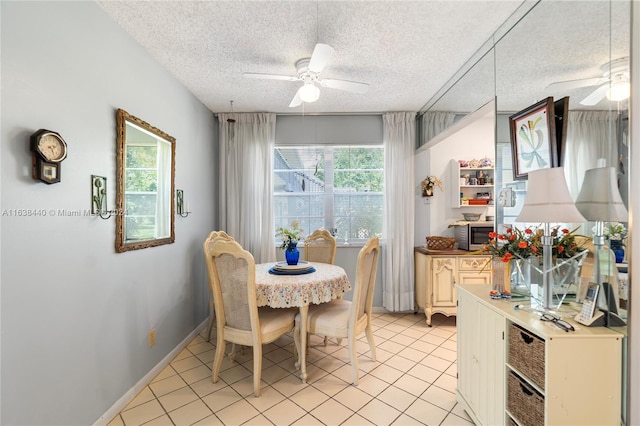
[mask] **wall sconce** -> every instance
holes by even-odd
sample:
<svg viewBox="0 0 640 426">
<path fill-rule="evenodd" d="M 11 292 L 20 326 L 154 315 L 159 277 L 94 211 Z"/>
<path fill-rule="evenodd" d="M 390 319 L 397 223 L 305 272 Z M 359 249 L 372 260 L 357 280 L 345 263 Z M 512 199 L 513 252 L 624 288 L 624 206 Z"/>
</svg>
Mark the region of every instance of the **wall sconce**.
<svg viewBox="0 0 640 426">
<path fill-rule="evenodd" d="M 186 217 L 192 212 L 190 211 L 189 210 L 189 204 L 184 202 L 184 191 L 180 189 L 179 189 L 177 190 L 176 191 L 176 199 L 177 201 L 176 206 L 177 210 L 177 214 L 182 217 Z"/>
<path fill-rule="evenodd" d="M 107 209 L 107 178 L 102 176 L 91 175 L 91 197 L 92 201 L 91 214 L 96 215 L 103 219 L 109 219 L 115 211 Z"/>
</svg>

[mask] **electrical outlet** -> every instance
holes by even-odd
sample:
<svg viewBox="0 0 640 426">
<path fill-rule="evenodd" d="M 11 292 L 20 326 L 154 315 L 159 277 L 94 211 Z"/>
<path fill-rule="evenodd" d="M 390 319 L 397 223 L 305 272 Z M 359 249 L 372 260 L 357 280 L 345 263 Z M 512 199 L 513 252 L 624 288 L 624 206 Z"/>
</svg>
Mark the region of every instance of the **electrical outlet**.
<svg viewBox="0 0 640 426">
<path fill-rule="evenodd" d="M 151 329 L 149 332 L 148 337 L 148 345 L 149 347 L 153 347 L 155 345 L 156 341 L 156 331 L 155 329 Z"/>
</svg>

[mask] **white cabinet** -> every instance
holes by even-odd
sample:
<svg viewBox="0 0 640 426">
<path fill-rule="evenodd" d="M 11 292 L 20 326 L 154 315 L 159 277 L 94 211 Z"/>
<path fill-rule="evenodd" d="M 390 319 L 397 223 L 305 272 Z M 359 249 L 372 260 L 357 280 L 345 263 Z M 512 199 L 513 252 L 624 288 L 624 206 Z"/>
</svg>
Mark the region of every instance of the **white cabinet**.
<svg viewBox="0 0 640 426">
<path fill-rule="evenodd" d="M 431 318 L 433 314 L 440 313 L 447 316 L 456 315 L 457 307 L 456 284 L 462 283 L 473 284 L 489 284 L 491 279 L 491 256 L 460 254 L 451 254 L 433 255 L 424 249 L 416 248 L 415 253 L 415 294 L 417 307 L 424 309 L 427 325 L 431 326 Z"/>
<path fill-rule="evenodd" d="M 523 310 L 514 310 L 512 300 L 490 300 L 487 292 L 474 285 L 460 285 L 458 289 L 458 319 L 457 323 L 458 363 L 457 399 L 477 425 L 497 425 L 512 424 L 524 426 L 541 424 L 550 425 L 619 425 L 621 417 L 621 375 L 623 334 L 603 327 L 587 328 L 569 320 L 576 329 L 567 333 L 550 322 L 542 322 L 539 315 Z"/>
<path fill-rule="evenodd" d="M 459 161 L 455 159 L 451 161 L 451 205 L 454 207 L 472 207 L 485 206 L 493 204 L 495 197 L 493 184 L 495 180 L 494 167 L 460 167 Z"/>
<path fill-rule="evenodd" d="M 464 292 L 459 292 L 459 311 L 457 317 L 457 349 L 458 359 L 457 363 L 458 383 L 457 390 L 458 398 L 463 400 L 467 411 L 476 424 L 493 425 L 503 424 L 505 420 L 504 400 L 505 352 L 505 318 L 485 306 L 474 301 L 474 296 Z"/>
</svg>

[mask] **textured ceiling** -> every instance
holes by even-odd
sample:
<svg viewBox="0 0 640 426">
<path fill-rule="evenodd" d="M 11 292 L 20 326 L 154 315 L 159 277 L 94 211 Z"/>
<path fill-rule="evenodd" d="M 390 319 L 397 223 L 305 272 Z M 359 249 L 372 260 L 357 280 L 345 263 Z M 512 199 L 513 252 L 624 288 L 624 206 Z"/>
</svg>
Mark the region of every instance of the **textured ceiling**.
<svg viewBox="0 0 640 426">
<path fill-rule="evenodd" d="M 232 99 L 234 112 L 263 111 L 282 113 L 354 113 L 421 110 L 484 44 L 523 2 L 519 1 L 477 1 L 176 1 L 99 1 L 99 5 L 213 112 L 229 112 Z M 505 50 L 496 54 L 496 62 L 500 61 L 505 83 L 504 90 L 487 84 L 493 77 L 493 56 L 486 58 L 487 67 L 477 67 L 464 78 L 456 96 L 447 93 L 437 105 L 444 110 L 472 111 L 483 104 L 497 91 L 521 92 L 522 99 L 504 97 L 504 110 L 517 109 L 545 96 L 543 87 L 554 80 L 598 76 L 600 66 L 610 54 L 593 54 L 592 40 L 609 40 L 600 14 L 607 11 L 607 2 L 549 2 L 564 4 L 563 11 L 572 23 L 564 28 L 558 10 L 545 12 L 540 6 L 540 15 L 527 24 L 530 31 L 539 31 L 545 38 L 554 37 L 561 42 L 562 50 L 551 51 L 531 44 L 532 33 L 508 34 L 502 41 Z M 370 85 L 370 91 L 363 95 L 323 87 L 319 101 L 294 108 L 288 107 L 301 82 L 246 79 L 241 74 L 249 72 L 295 75 L 295 61 L 310 56 L 317 41 L 335 48 L 335 54 L 322 72 L 322 77 L 364 82 Z M 535 62 L 522 69 L 522 50 L 535 54 Z M 585 34 L 575 34 L 574 22 L 584 22 Z M 554 75 L 540 81 L 541 71 L 552 70 Z M 588 19 L 590 13 L 596 13 L 600 20 Z"/>
</svg>

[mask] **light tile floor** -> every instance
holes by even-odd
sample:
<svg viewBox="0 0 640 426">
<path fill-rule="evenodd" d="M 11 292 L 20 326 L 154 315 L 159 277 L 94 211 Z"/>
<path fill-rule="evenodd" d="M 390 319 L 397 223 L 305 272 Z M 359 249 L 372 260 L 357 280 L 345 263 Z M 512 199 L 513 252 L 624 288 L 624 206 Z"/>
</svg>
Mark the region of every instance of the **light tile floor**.
<svg viewBox="0 0 640 426">
<path fill-rule="evenodd" d="M 215 346 L 215 329 L 210 343 L 202 332 L 110 422 L 108 426 L 167 425 L 457 425 L 474 425 L 456 401 L 456 332 L 455 319 L 437 315 L 433 317 L 433 327 L 426 326 L 424 315 L 385 313 L 374 315 L 373 323 L 378 361 L 371 361 L 369 347 L 363 334 L 358 342 L 360 377 L 359 387 L 351 385 L 352 373 L 346 346 L 339 346 L 331 339 L 326 347 L 320 337 L 312 336 L 307 360 L 308 384 L 302 384 L 294 367 L 292 334 L 263 347 L 262 397 L 254 398 L 252 379 L 252 350 L 248 348 L 238 355 L 234 364 L 225 357 L 218 384 L 211 383 L 211 368 Z"/>
</svg>

